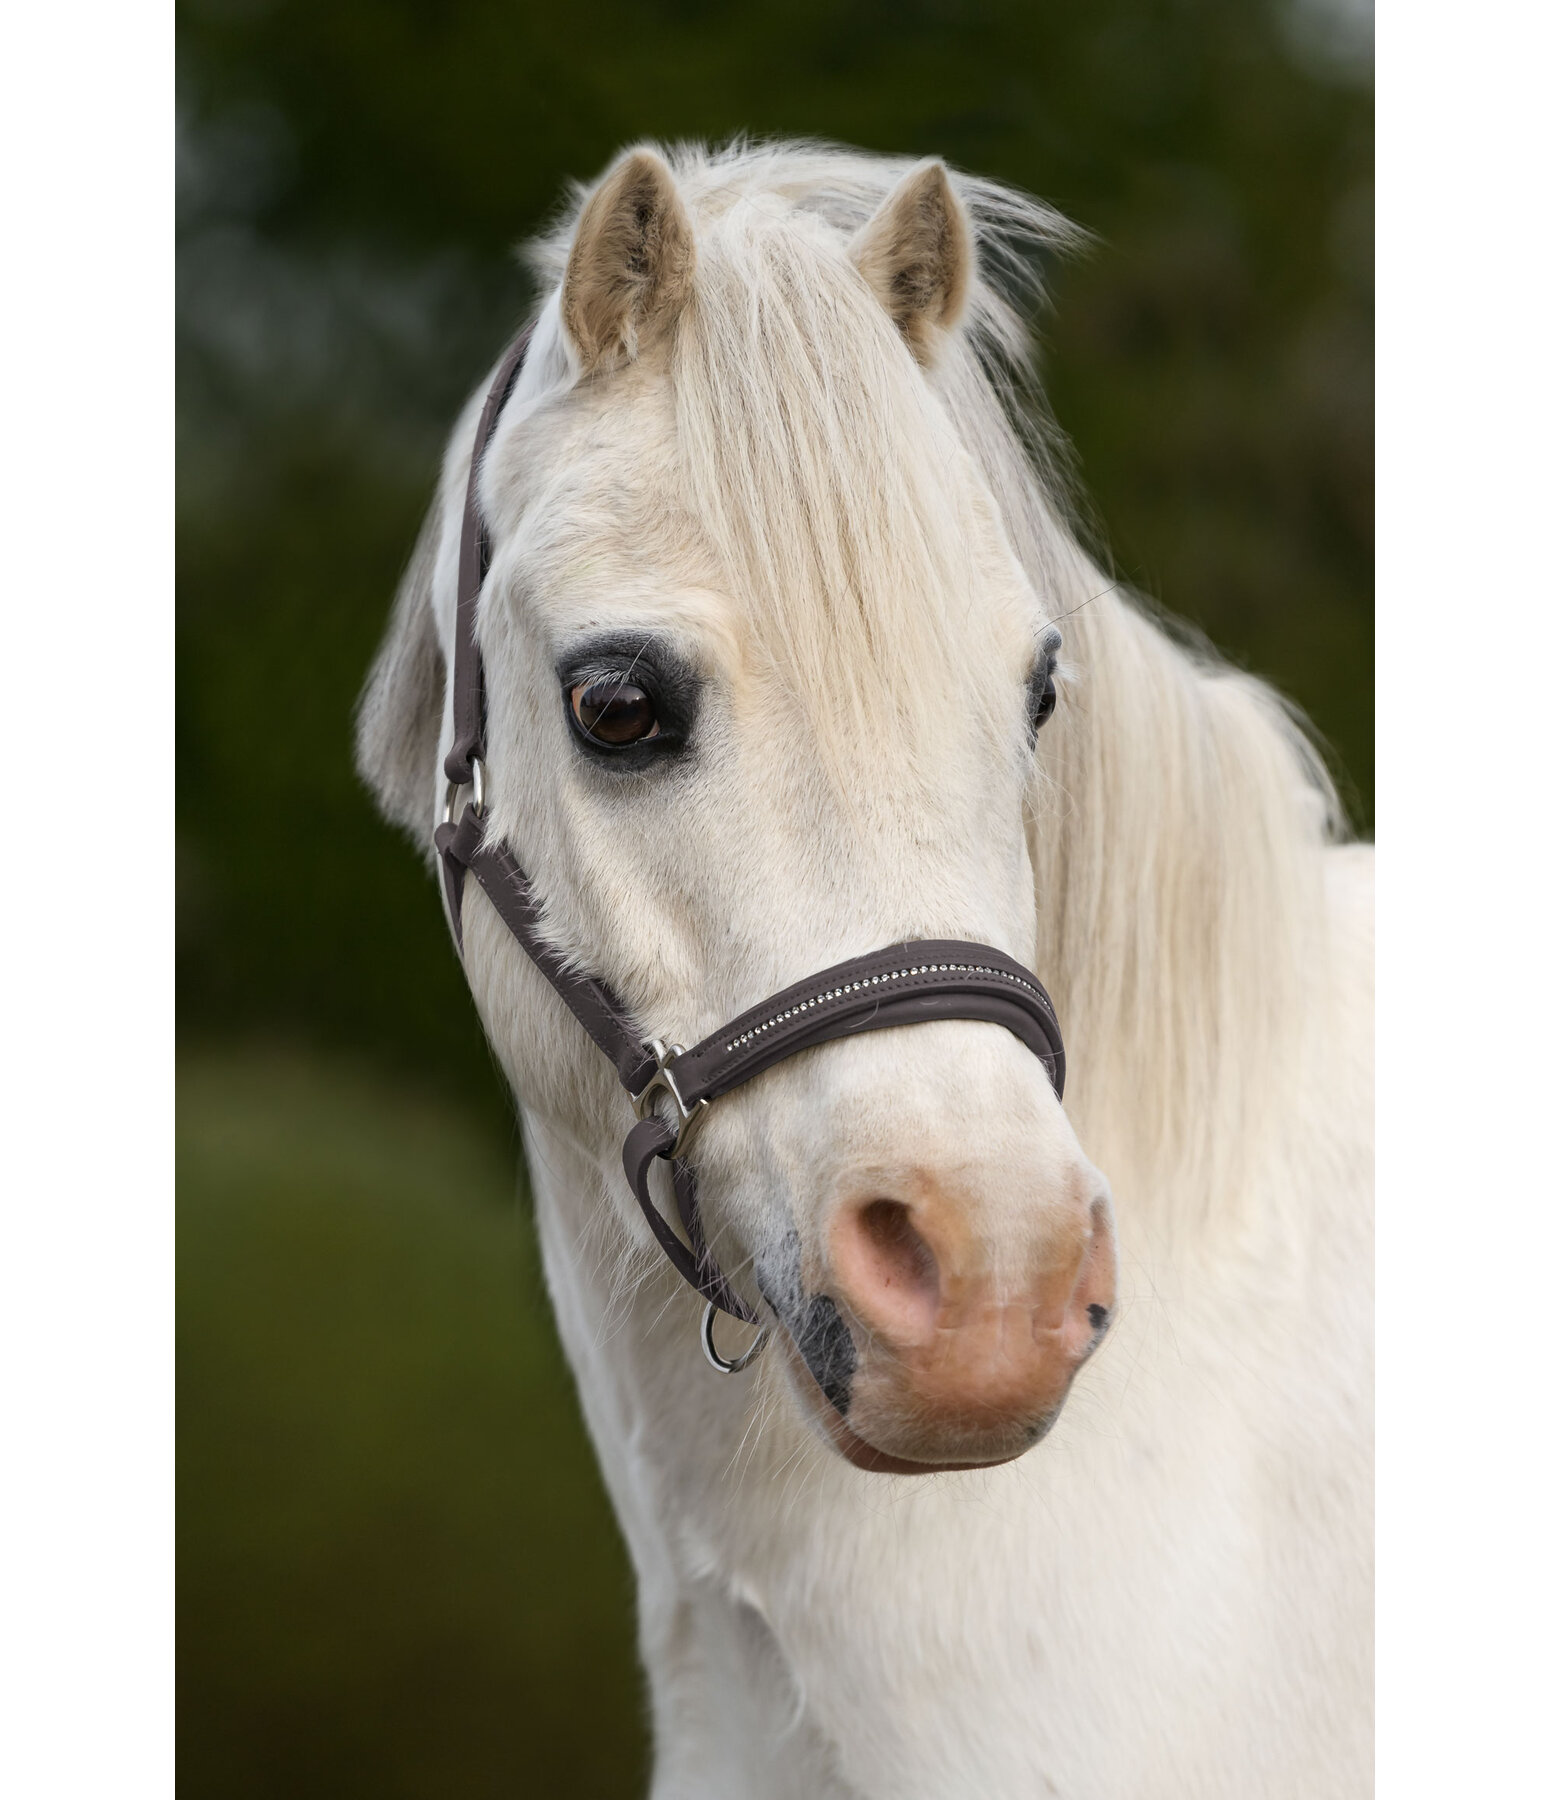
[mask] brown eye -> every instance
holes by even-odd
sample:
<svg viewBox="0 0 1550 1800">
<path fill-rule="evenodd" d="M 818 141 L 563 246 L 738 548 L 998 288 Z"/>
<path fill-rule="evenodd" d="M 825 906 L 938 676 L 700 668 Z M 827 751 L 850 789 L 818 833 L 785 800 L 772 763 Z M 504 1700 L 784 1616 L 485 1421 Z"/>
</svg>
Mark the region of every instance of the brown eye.
<svg viewBox="0 0 1550 1800">
<path fill-rule="evenodd" d="M 644 689 L 617 677 L 606 678 L 577 685 L 570 690 L 570 705 L 576 722 L 588 737 L 608 747 L 625 747 L 657 736 L 659 728 L 654 700 Z"/>
</svg>

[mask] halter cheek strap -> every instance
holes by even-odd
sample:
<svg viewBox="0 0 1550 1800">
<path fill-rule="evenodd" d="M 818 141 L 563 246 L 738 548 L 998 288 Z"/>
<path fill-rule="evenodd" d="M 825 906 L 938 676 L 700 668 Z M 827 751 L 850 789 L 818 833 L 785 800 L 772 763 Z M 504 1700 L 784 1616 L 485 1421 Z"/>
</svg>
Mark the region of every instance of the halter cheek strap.
<svg viewBox="0 0 1550 1800">
<path fill-rule="evenodd" d="M 462 953 L 462 906 L 466 880 L 472 874 L 511 933 L 615 1069 L 638 1115 L 622 1150 L 626 1178 L 652 1233 L 673 1266 L 708 1305 L 702 1334 L 708 1357 L 726 1373 L 746 1365 L 763 1342 L 733 1364 L 715 1353 L 711 1329 L 715 1310 L 757 1325 L 758 1315 L 730 1285 L 706 1246 L 688 1151 L 711 1102 L 793 1054 L 842 1037 L 914 1023 L 956 1018 L 996 1024 L 1013 1033 L 1042 1061 L 1057 1095 L 1064 1096 L 1065 1054 L 1053 1004 L 1033 972 L 989 946 L 949 939 L 902 942 L 836 965 L 776 993 L 689 1049 L 641 1037 L 629 1012 L 602 981 L 576 971 L 542 936 L 540 905 L 525 874 L 507 846 L 486 842 L 483 780 L 485 729 L 483 666 L 476 639 L 478 603 L 491 555 L 477 496 L 478 476 L 491 435 L 520 373 L 530 334 L 524 334 L 506 354 L 495 376 L 475 434 L 462 525 L 452 679 L 454 738 L 443 768 L 448 784 L 443 816 L 434 833 L 450 925 Z M 650 1196 L 649 1176 L 655 1162 L 665 1161 L 683 1236 L 674 1230 Z M 465 787 L 473 790 L 459 813 L 457 799 Z"/>
</svg>

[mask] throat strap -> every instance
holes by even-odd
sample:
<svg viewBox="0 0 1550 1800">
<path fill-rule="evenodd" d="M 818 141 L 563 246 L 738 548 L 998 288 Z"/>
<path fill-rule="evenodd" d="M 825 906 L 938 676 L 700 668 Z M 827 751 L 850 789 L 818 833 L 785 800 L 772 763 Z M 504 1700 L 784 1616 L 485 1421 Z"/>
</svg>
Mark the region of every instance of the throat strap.
<svg viewBox="0 0 1550 1800">
<path fill-rule="evenodd" d="M 472 873 L 509 930 L 577 1020 L 612 1063 L 628 1093 L 637 1093 L 655 1072 L 655 1059 L 635 1032 L 630 1016 L 603 982 L 575 970 L 541 934 L 541 911 L 527 877 L 507 847 L 486 845 L 483 820 L 468 806 L 455 823 L 444 822 L 435 829 L 434 842 L 440 859 L 444 890 L 460 955 L 462 950 L 462 900 L 466 874 Z"/>
</svg>

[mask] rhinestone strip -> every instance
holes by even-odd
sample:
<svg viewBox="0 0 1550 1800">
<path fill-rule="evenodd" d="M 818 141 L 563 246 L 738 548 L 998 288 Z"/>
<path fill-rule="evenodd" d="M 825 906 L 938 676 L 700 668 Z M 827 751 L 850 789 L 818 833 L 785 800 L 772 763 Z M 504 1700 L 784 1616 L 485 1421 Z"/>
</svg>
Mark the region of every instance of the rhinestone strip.
<svg viewBox="0 0 1550 1800">
<path fill-rule="evenodd" d="M 724 1049 L 734 1051 L 747 1046 L 780 1024 L 848 995 L 911 976 L 934 973 L 970 973 L 987 976 L 1018 986 L 1042 1002 L 1042 998 L 1030 983 L 1003 970 L 985 965 L 945 964 L 933 963 L 894 970 L 843 985 L 816 996 L 776 1015 L 729 1041 Z"/>
</svg>

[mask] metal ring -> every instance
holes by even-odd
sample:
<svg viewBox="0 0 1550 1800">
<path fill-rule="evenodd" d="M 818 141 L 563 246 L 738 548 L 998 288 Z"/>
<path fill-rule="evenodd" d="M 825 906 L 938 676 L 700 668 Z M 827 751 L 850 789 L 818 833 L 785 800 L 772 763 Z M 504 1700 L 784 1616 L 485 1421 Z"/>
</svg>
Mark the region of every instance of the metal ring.
<svg viewBox="0 0 1550 1800">
<path fill-rule="evenodd" d="M 716 1349 L 713 1332 L 714 1318 L 719 1309 L 712 1302 L 707 1302 L 702 1319 L 701 1334 L 702 1349 L 711 1366 L 721 1375 L 737 1374 L 746 1368 L 762 1353 L 770 1337 L 770 1326 L 762 1327 L 750 1349 L 734 1359 L 725 1359 Z"/>
<path fill-rule="evenodd" d="M 482 817 L 484 813 L 484 789 L 482 761 L 476 757 L 470 759 L 472 791 L 470 805 L 476 817 Z M 446 786 L 442 815 L 442 823 L 449 824 L 453 822 L 455 804 L 457 795 L 465 784 L 449 779 Z"/>
<path fill-rule="evenodd" d="M 677 1159 L 685 1154 L 709 1107 L 709 1101 L 702 1097 L 691 1106 L 686 1106 L 672 1069 L 672 1064 L 685 1053 L 683 1045 L 664 1046 L 658 1039 L 648 1039 L 645 1046 L 657 1060 L 657 1068 L 645 1086 L 631 1100 L 637 1119 L 643 1120 L 653 1113 L 652 1096 L 659 1091 L 668 1095 L 678 1115 L 675 1137 L 672 1146 L 663 1153 L 670 1159 Z"/>
</svg>

